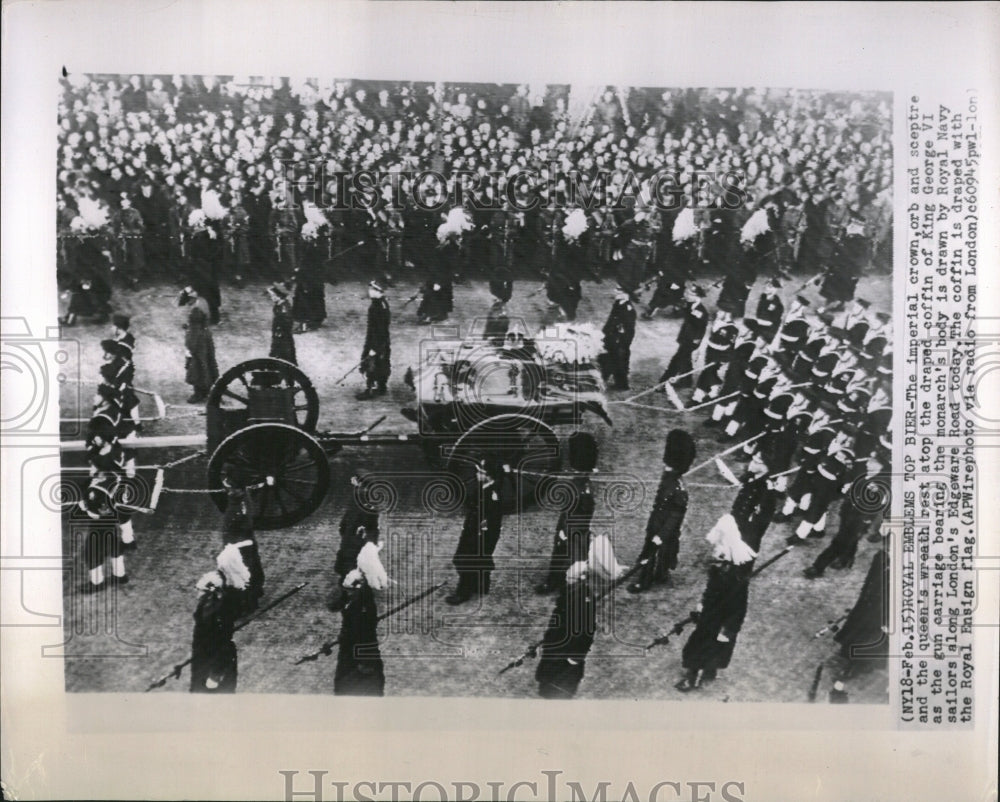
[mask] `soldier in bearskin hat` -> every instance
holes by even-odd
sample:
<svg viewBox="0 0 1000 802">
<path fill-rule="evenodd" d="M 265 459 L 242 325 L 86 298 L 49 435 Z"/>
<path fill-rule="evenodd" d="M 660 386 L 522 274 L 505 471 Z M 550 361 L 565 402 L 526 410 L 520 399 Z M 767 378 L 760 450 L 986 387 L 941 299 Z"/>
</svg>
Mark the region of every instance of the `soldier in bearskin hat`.
<svg viewBox="0 0 1000 802">
<path fill-rule="evenodd" d="M 228 495 L 226 511 L 224 515 L 222 539 L 224 549 L 229 548 L 235 549 L 249 575 L 243 595 L 243 611 L 250 612 L 255 611 L 264 592 L 265 576 L 254 531 L 251 503 L 244 488 L 232 486 L 229 480 L 224 480 Z"/>
<path fill-rule="evenodd" d="M 562 511 L 558 519 L 548 571 L 545 581 L 534 588 L 537 594 L 545 594 L 561 588 L 565 582 L 567 570 L 573 563 L 586 557 L 589 544 L 591 523 L 595 509 L 595 505 L 590 478 L 596 467 L 598 455 L 596 439 L 590 433 L 576 431 L 568 440 L 570 468 L 575 472 L 572 478 L 573 493 L 568 506 Z"/>
<path fill-rule="evenodd" d="M 640 593 L 649 589 L 653 583 L 669 582 L 669 572 L 677 567 L 681 529 L 688 506 L 688 493 L 681 478 L 686 473 L 694 459 L 696 452 L 694 440 L 687 432 L 676 428 L 668 433 L 663 454 L 663 470 L 651 513 L 647 523 L 645 541 L 638 560 L 644 563 L 637 580 L 627 588 L 630 593 Z"/>
</svg>

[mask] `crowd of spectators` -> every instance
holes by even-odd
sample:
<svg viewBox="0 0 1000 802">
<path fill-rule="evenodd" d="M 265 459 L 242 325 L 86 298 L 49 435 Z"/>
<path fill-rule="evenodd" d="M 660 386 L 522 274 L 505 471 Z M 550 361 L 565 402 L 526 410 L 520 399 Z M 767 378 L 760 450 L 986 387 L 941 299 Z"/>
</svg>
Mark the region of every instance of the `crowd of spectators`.
<svg viewBox="0 0 1000 802">
<path fill-rule="evenodd" d="M 864 235 L 863 268 L 888 270 L 891 263 L 891 101 L 887 94 L 763 89 L 686 89 L 300 80 L 220 76 L 70 76 L 64 80 L 59 107 L 58 172 L 59 272 L 64 284 L 106 280 L 97 274 L 109 271 L 127 284 L 190 272 L 193 236 L 207 227 L 215 244 L 208 268 L 230 278 L 288 278 L 301 266 L 394 274 L 430 266 L 438 243 L 435 233 L 455 200 L 466 203 L 472 225 L 461 243 L 465 269 L 521 268 L 548 272 L 565 235 L 564 225 L 578 185 L 594 199 L 586 211 L 585 248 L 573 251 L 581 275 L 599 274 L 619 257 L 628 235 L 651 238 L 650 271 L 669 258 L 677 211 L 651 208 L 651 177 L 668 172 L 698 208 L 699 254 L 706 270 L 725 271 L 747 218 L 765 202 L 778 267 L 806 272 L 835 269 L 838 244 L 851 224 Z M 346 208 L 343 176 L 366 170 L 379 172 L 374 208 Z M 749 202 L 728 209 L 717 183 L 703 176 L 737 176 Z M 645 230 L 637 235 L 627 225 L 638 208 L 651 211 Z M 537 187 L 505 185 L 517 173 L 537 177 Z M 532 196 L 541 202 L 528 212 L 511 204 Z M 453 190 L 462 173 L 470 177 L 464 197 Z M 423 176 L 435 170 L 445 182 Z M 389 191 L 401 175 L 400 192 Z"/>
</svg>

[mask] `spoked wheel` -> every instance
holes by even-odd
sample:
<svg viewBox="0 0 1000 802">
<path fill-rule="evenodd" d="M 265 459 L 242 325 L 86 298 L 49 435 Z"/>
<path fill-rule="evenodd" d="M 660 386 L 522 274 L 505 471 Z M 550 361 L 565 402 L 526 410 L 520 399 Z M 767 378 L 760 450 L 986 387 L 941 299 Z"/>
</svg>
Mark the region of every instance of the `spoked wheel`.
<svg viewBox="0 0 1000 802">
<path fill-rule="evenodd" d="M 449 456 L 448 469 L 466 482 L 473 482 L 476 462 L 482 458 L 501 467 L 499 484 L 505 512 L 514 512 L 535 502 L 538 485 L 548 476 L 559 471 L 561 463 L 558 437 L 550 426 L 531 416 L 513 413 L 495 416 L 472 427 L 459 438 Z M 510 466 L 508 472 L 502 466 Z"/>
<path fill-rule="evenodd" d="M 330 479 L 330 468 L 326 453 L 320 443 L 309 434 L 293 426 L 280 423 L 258 423 L 237 431 L 225 439 L 212 454 L 208 468 L 208 487 L 219 492 L 211 495 L 217 506 L 224 512 L 228 502 L 223 483 L 224 476 L 233 487 L 245 487 L 266 483 L 263 487 L 250 491 L 255 528 L 264 530 L 288 527 L 304 519 L 318 508 L 326 496 Z"/>
<path fill-rule="evenodd" d="M 271 358 L 259 358 L 242 362 L 231 368 L 221 375 L 210 390 L 207 401 L 207 406 L 225 409 L 247 409 L 249 400 L 249 388 L 255 371 L 272 371 L 280 374 L 284 386 L 293 388 L 294 409 L 295 419 L 299 427 L 307 431 L 315 431 L 319 413 L 319 402 L 318 395 L 311 381 L 296 365 L 283 360 Z"/>
</svg>

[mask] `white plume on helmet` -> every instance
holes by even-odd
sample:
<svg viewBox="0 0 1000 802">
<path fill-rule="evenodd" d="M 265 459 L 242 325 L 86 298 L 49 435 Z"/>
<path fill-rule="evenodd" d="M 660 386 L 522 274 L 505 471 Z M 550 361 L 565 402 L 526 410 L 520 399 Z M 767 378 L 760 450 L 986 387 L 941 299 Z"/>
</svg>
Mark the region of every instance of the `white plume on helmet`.
<svg viewBox="0 0 1000 802">
<path fill-rule="evenodd" d="M 246 588 L 250 579 L 250 573 L 244 561 L 237 544 L 227 544 L 216 558 L 217 567 L 224 577 L 227 583 L 236 589 L 241 590 Z"/>
<path fill-rule="evenodd" d="M 362 548 L 357 559 L 357 565 L 369 586 L 376 590 L 381 590 L 387 587 L 389 583 L 388 576 L 379 557 L 380 546 L 368 541 Z"/>
<path fill-rule="evenodd" d="M 742 565 L 757 557 L 756 552 L 742 540 L 737 523 L 731 514 L 723 515 L 706 536 L 709 543 L 713 545 L 713 555 L 716 559 L 728 561 L 736 565 Z"/>
</svg>

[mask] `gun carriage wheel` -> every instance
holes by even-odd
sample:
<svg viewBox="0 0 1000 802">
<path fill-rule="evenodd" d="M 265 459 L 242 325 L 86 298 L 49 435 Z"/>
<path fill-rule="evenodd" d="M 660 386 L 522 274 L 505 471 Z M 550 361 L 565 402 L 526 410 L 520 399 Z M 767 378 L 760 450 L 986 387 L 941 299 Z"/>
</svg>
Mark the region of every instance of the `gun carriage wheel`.
<svg viewBox="0 0 1000 802">
<path fill-rule="evenodd" d="M 263 486 L 249 491 L 255 528 L 265 530 L 291 526 L 312 514 L 322 503 L 329 488 L 330 468 L 327 454 L 320 442 L 310 434 L 294 426 L 278 422 L 264 422 L 250 425 L 231 434 L 222 441 L 211 455 L 208 468 L 208 488 L 220 491 L 211 495 L 220 510 L 225 511 L 228 501 L 223 478 L 234 487 Z"/>
</svg>

